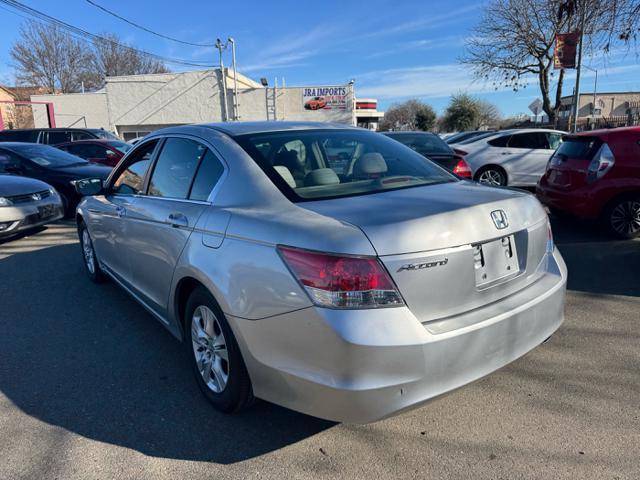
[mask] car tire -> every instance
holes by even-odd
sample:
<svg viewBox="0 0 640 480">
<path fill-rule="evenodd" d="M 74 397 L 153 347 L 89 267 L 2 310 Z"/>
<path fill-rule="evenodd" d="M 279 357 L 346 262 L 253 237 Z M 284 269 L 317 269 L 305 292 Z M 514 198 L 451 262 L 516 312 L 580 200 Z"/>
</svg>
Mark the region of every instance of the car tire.
<svg viewBox="0 0 640 480">
<path fill-rule="evenodd" d="M 225 413 L 235 413 L 247 408 L 253 403 L 254 398 L 250 379 L 236 339 L 224 315 L 210 292 L 203 287 L 197 287 L 188 299 L 185 311 L 185 345 L 198 386 L 208 400 L 216 409 Z"/>
<path fill-rule="evenodd" d="M 611 202 L 605 210 L 603 216 L 603 222 L 608 231 L 617 238 L 626 239 L 632 239 L 640 236 L 640 195 L 631 195 L 622 197 Z"/>
<path fill-rule="evenodd" d="M 91 281 L 95 283 L 101 283 L 106 280 L 106 276 L 100 267 L 89 231 L 85 223 L 81 221 L 78 226 L 78 232 L 85 270 Z"/>
<path fill-rule="evenodd" d="M 506 174 L 502 168 L 491 166 L 481 168 L 476 174 L 475 177 L 475 181 L 484 185 L 491 186 L 507 186 L 507 178 Z"/>
</svg>

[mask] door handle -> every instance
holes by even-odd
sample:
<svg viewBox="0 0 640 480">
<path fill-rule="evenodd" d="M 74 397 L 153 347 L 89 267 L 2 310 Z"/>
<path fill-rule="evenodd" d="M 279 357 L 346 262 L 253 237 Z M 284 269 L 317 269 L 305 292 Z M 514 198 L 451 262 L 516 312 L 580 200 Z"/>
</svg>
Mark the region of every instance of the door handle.
<svg viewBox="0 0 640 480">
<path fill-rule="evenodd" d="M 168 214 L 167 221 L 171 226 L 175 228 L 188 226 L 188 220 L 186 216 L 181 213 L 178 212 L 174 213 Z"/>
<path fill-rule="evenodd" d="M 501 155 L 510 155 L 513 153 L 509 152 L 502 152 Z"/>
</svg>

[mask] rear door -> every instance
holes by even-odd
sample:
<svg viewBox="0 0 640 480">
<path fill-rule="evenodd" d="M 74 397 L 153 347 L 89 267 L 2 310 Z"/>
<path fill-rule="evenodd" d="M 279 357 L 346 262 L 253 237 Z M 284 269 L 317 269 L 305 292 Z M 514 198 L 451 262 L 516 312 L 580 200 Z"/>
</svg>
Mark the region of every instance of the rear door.
<svg viewBox="0 0 640 480">
<path fill-rule="evenodd" d="M 515 185 L 535 185 L 544 173 L 547 164 L 553 152 L 550 146 L 549 139 L 546 132 L 526 132 L 512 135 L 508 143 L 505 153 L 507 157 L 503 163 L 503 166 L 507 167 L 510 175 L 510 184 Z"/>
<path fill-rule="evenodd" d="M 152 170 L 148 184 L 146 195 L 140 196 L 129 210 L 130 228 L 129 232 L 131 265 L 135 287 L 153 309 L 163 316 L 166 310 L 173 273 L 177 262 L 196 224 L 208 205 L 209 194 L 224 170 L 221 162 L 211 150 L 197 139 L 177 136 L 165 139 Z"/>
</svg>

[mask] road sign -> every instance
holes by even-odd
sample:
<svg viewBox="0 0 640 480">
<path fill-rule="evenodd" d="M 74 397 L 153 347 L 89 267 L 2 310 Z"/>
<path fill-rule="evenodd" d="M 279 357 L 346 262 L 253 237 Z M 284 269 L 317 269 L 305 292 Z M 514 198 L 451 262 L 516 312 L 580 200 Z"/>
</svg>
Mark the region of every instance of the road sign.
<svg viewBox="0 0 640 480">
<path fill-rule="evenodd" d="M 543 112 L 542 111 L 543 102 L 539 99 L 535 99 L 528 107 L 533 114 L 537 116 L 538 115 Z"/>
</svg>

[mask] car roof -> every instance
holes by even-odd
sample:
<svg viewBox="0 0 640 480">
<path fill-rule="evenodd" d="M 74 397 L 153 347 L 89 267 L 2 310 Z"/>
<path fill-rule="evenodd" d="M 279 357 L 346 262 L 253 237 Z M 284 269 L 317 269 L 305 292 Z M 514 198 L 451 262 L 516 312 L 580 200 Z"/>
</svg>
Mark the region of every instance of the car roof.
<svg viewBox="0 0 640 480">
<path fill-rule="evenodd" d="M 424 135 L 437 136 L 436 134 L 432 132 L 422 131 L 390 131 L 386 132 L 379 132 L 385 135 L 389 136 L 400 135 Z"/>
<path fill-rule="evenodd" d="M 622 127 L 612 128 L 606 129 L 606 128 L 595 130 L 578 132 L 572 135 L 579 136 L 605 136 L 614 133 L 623 133 L 627 132 L 632 133 L 640 133 L 640 126 L 630 126 L 626 127 Z"/>
<path fill-rule="evenodd" d="M 195 126 L 210 128 L 227 134 L 233 136 L 248 134 L 282 131 L 299 130 L 332 129 L 354 129 L 363 130 L 346 124 L 322 122 L 270 121 L 258 121 L 256 122 L 238 122 L 216 123 L 203 124 Z"/>
</svg>

